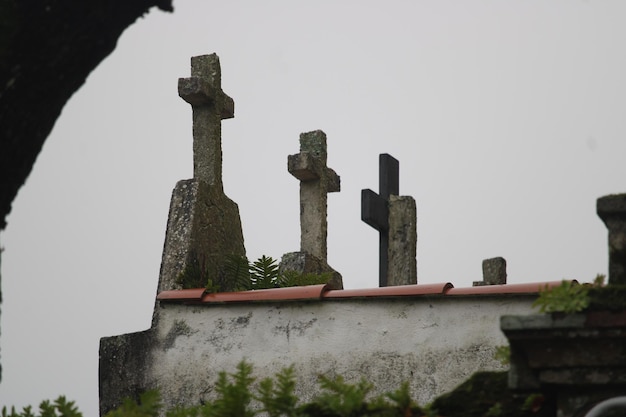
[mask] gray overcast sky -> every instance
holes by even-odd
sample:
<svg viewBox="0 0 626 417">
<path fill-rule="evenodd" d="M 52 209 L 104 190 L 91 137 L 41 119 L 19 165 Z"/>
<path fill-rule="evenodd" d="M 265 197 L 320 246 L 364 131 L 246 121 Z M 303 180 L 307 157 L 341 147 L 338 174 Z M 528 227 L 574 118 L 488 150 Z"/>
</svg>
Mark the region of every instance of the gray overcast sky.
<svg viewBox="0 0 626 417">
<path fill-rule="evenodd" d="M 418 282 L 427 283 L 449 281 L 459 288 L 481 278 L 481 259 L 498 256 L 507 258 L 510 283 L 575 278 L 585 282 L 607 269 L 606 229 L 595 213 L 596 197 L 626 191 L 626 3 L 622 1 L 314 1 L 213 2 L 177 0 L 174 15 L 153 11 L 124 32 L 114 53 L 99 66 L 65 108 L 16 201 L 1 243 L 6 249 L 2 257 L 3 286 L 0 405 L 23 405 L 64 394 L 77 402 L 86 415 L 97 415 L 97 374 L 99 337 L 147 329 L 151 319 L 171 191 L 178 180 L 192 177 L 191 107 L 177 96 L 177 78 L 190 76 L 190 56 L 216 52 L 221 58 L 224 91 L 236 101 L 236 118 L 223 122 L 224 181 L 226 194 L 239 204 L 249 259 L 265 254 L 276 258 L 299 249 L 298 181 L 287 172 L 287 155 L 299 152 L 298 134 L 320 128 L 328 134 L 329 164 L 342 178 L 342 192 L 329 195 L 329 263 L 343 275 L 346 288 L 377 286 L 378 234 L 360 220 L 360 190 L 378 187 L 378 153 L 389 153 L 400 160 L 400 193 L 416 198 L 418 214 Z"/>
</svg>

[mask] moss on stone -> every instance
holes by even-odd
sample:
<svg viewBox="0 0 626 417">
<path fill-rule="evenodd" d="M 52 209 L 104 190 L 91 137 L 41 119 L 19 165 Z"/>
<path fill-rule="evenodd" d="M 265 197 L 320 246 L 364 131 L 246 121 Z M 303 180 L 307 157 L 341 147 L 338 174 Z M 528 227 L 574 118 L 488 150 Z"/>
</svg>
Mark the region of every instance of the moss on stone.
<svg viewBox="0 0 626 417">
<path fill-rule="evenodd" d="M 589 305 L 588 310 L 594 311 L 605 310 L 615 311 L 626 310 L 626 285 L 609 285 L 607 286 L 590 288 L 589 293 L 590 302 Z"/>
<path fill-rule="evenodd" d="M 517 417 L 547 417 L 556 415 L 555 400 L 539 395 L 522 395 L 514 394 L 508 388 L 507 380 L 509 372 L 477 372 L 452 391 L 439 397 L 432 403 L 430 408 L 440 417 L 483 417 L 487 416 L 494 417 L 498 416 Z"/>
</svg>

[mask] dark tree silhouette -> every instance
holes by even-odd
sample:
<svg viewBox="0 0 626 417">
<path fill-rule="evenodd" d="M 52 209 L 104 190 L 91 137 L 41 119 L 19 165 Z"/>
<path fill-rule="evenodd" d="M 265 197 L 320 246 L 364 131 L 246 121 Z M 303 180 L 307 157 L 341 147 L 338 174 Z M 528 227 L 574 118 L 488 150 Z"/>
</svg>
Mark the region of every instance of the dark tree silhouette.
<svg viewBox="0 0 626 417">
<path fill-rule="evenodd" d="M 43 145 L 63 107 L 74 92 L 78 90 L 92 70 L 113 51 L 122 32 L 153 6 L 165 11 L 173 11 L 172 0 L 0 0 L 0 231 L 6 227 L 6 219 L 18 190 L 25 181 Z"/>
<path fill-rule="evenodd" d="M 12 203 L 18 191 L 28 176 L 45 140 L 52 129 L 66 102 L 82 85 L 91 71 L 114 50 L 119 37 L 124 30 L 153 7 L 166 11 L 173 11 L 172 0 L 0 0 L 0 231 L 6 227 L 6 217 L 11 210 Z"/>
</svg>

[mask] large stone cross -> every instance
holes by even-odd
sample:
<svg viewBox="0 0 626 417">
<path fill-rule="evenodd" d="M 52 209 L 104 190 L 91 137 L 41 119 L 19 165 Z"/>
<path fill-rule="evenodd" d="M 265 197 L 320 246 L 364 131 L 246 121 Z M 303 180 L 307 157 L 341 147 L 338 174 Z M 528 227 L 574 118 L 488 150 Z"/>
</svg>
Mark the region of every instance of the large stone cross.
<svg viewBox="0 0 626 417">
<path fill-rule="evenodd" d="M 379 154 L 379 195 L 370 189 L 362 189 L 361 200 L 361 219 L 369 225 L 379 231 L 379 287 L 387 287 L 388 267 L 389 227 L 389 206 L 388 204 L 390 195 L 399 195 L 399 161 L 388 154 Z"/>
<path fill-rule="evenodd" d="M 300 134 L 300 153 L 288 156 L 288 171 L 300 181 L 300 213 L 301 235 L 301 251 L 308 253 L 326 262 L 327 256 L 327 192 L 340 192 L 340 177 L 331 169 L 327 167 L 327 151 L 326 134 L 320 130 Z"/>
<path fill-rule="evenodd" d="M 178 94 L 193 107 L 193 145 L 194 173 L 193 178 L 179 181 L 172 194 L 159 281 L 159 291 L 183 288 L 207 286 L 207 277 L 223 291 L 233 290 L 236 283 L 227 281 L 228 275 L 225 268 L 225 260 L 232 255 L 245 257 L 245 250 L 238 205 L 226 196 L 223 189 L 222 174 L 221 119 L 234 118 L 234 102 L 221 90 L 221 73 L 219 59 L 216 54 L 191 57 L 191 77 L 178 79 Z"/>
<path fill-rule="evenodd" d="M 179 78 L 178 85 L 179 96 L 192 105 L 193 113 L 193 144 L 194 166 L 194 179 L 200 180 L 212 186 L 216 186 L 222 189 L 222 161 L 221 138 L 221 120 L 234 117 L 234 100 L 224 93 L 221 88 L 221 70 L 218 56 L 214 54 L 206 55 L 193 57 L 191 61 L 191 78 Z"/>
<path fill-rule="evenodd" d="M 399 162 L 389 154 L 380 154 L 379 159 L 379 195 L 369 189 L 362 190 L 361 201 L 361 219 L 379 232 L 379 287 L 413 284 L 417 284 L 416 253 L 416 243 L 417 239 L 416 224 L 416 207 L 415 200 L 409 196 L 399 196 Z"/>
</svg>

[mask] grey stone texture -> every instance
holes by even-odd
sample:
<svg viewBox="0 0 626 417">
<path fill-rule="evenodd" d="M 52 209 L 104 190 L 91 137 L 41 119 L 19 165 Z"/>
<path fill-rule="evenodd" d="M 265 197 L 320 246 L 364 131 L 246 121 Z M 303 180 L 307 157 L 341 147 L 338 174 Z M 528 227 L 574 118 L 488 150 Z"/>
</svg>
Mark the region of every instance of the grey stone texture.
<svg viewBox="0 0 626 417">
<path fill-rule="evenodd" d="M 399 161 L 388 154 L 379 154 L 379 194 L 369 189 L 363 189 L 361 195 L 361 219 L 379 232 L 379 287 L 417 284 L 416 248 L 417 240 L 416 224 L 417 220 L 415 200 L 409 196 L 399 196 Z"/>
<path fill-rule="evenodd" d="M 330 289 L 343 289 L 342 277 L 340 273 L 336 271 L 328 265 L 326 261 L 312 255 L 306 252 L 292 252 L 283 255 L 280 264 L 279 271 L 296 271 L 305 274 L 310 273 L 315 274 L 332 273 L 331 277 L 327 284 Z"/>
<path fill-rule="evenodd" d="M 416 224 L 416 203 L 414 198 L 410 196 L 401 196 L 389 195 L 389 221 L 388 263 L 387 282 L 389 286 L 417 284 L 417 273 L 416 250 L 417 235 Z"/>
<path fill-rule="evenodd" d="M 301 236 L 301 251 L 306 252 L 323 260 L 327 259 L 327 192 L 340 192 L 340 177 L 331 169 L 327 167 L 327 146 L 325 133 L 320 130 L 300 134 L 300 153 L 288 156 L 288 171 L 300 181 L 300 214 Z"/>
<path fill-rule="evenodd" d="M 493 258 L 482 260 L 483 281 L 474 281 L 472 286 L 497 285 L 503 285 L 507 283 L 506 260 L 502 257 L 497 257 Z"/>
<path fill-rule="evenodd" d="M 605 224 L 608 230 L 609 262 L 609 284 L 617 284 L 626 285 L 626 194 L 618 194 L 601 197 L 597 201 L 597 214 Z"/>
<path fill-rule="evenodd" d="M 584 415 L 584 410 L 601 400 L 625 393 L 626 386 L 626 311 L 590 311 L 578 314 L 505 315 L 500 318 L 500 327 L 510 343 L 510 357 L 509 388 L 516 391 L 549 393 L 557 397 L 557 415 L 563 417 L 571 417 Z"/>
<path fill-rule="evenodd" d="M 179 78 L 178 88 L 180 97 L 191 104 L 193 112 L 193 141 L 194 179 L 180 181 L 173 190 L 162 260 L 159 283 L 159 291 L 180 288 L 176 278 L 194 258 L 208 271 L 208 275 L 217 279 L 223 274 L 223 263 L 228 255 L 246 256 L 238 206 L 223 193 L 222 177 L 221 120 L 234 117 L 234 102 L 221 89 L 221 72 L 219 59 L 216 54 L 193 57 L 191 61 L 192 78 Z"/>
<path fill-rule="evenodd" d="M 341 275 L 327 264 L 327 235 L 328 231 L 327 214 L 327 193 L 340 191 L 340 178 L 335 171 L 327 167 L 327 136 L 322 130 L 317 130 L 300 134 L 300 153 L 288 156 L 288 171 L 300 181 L 300 251 L 283 255 L 280 266 L 281 271 L 293 270 L 302 273 L 312 273 L 319 274 L 329 272 L 333 274 L 329 284 L 332 288 L 339 289 L 343 288 Z"/>
<path fill-rule="evenodd" d="M 199 261 L 208 271 L 209 276 L 220 277 L 223 273 L 223 265 L 227 255 L 233 254 L 245 256 L 245 250 L 241 223 L 237 204 L 231 200 L 219 189 L 196 179 L 178 181 L 172 194 L 159 280 L 159 291 L 181 288 L 177 280 L 179 275 L 196 255 Z"/>
<path fill-rule="evenodd" d="M 192 105 L 193 115 L 193 144 L 194 166 L 194 178 L 222 189 L 221 119 L 234 118 L 234 101 L 221 90 L 221 70 L 218 56 L 214 54 L 192 57 L 191 68 L 192 77 L 179 79 L 178 84 L 179 96 Z"/>
</svg>

